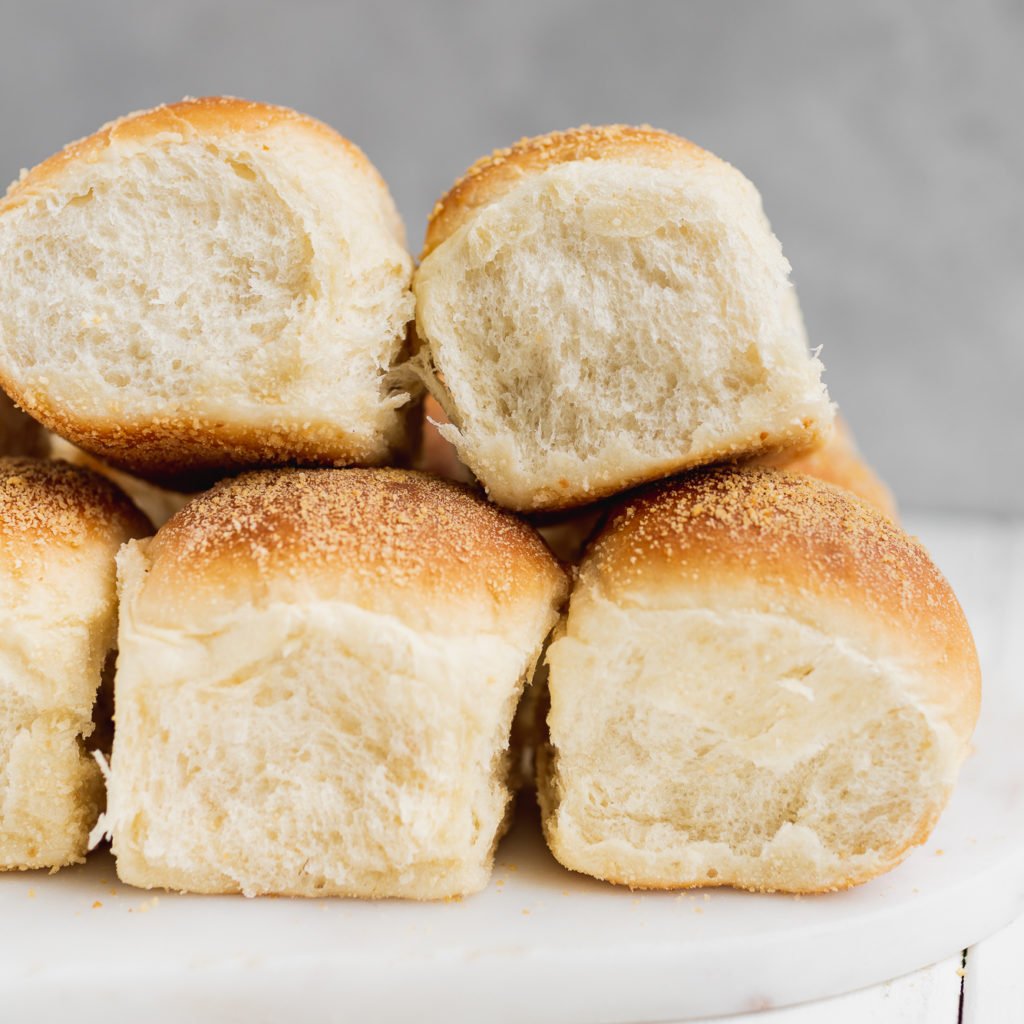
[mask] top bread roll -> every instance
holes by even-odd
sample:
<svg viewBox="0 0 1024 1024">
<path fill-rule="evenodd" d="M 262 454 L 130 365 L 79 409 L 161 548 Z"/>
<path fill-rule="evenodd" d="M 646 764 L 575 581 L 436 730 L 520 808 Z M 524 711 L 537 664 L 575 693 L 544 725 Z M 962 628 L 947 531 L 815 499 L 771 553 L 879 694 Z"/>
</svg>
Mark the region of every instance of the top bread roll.
<svg viewBox="0 0 1024 1024">
<path fill-rule="evenodd" d="M 414 280 L 422 373 L 453 423 L 442 429 L 495 501 L 519 510 L 571 507 L 698 464 L 770 450 L 809 445 L 827 431 L 833 417 L 817 359 L 809 354 L 787 263 L 764 215 L 758 191 L 737 170 L 687 140 L 648 127 L 583 128 L 522 141 L 475 164 L 434 209 L 420 266 Z"/>
<path fill-rule="evenodd" d="M 0 206 L 0 383 L 25 410 L 76 445 L 128 471 L 174 487 L 195 489 L 227 471 L 250 465 L 379 463 L 404 441 L 406 392 L 393 385 L 388 371 L 401 356 L 412 311 L 411 264 L 400 221 L 384 181 L 360 150 L 325 125 L 284 108 L 219 97 L 187 101 L 122 118 L 47 160 L 12 185 Z"/>
</svg>

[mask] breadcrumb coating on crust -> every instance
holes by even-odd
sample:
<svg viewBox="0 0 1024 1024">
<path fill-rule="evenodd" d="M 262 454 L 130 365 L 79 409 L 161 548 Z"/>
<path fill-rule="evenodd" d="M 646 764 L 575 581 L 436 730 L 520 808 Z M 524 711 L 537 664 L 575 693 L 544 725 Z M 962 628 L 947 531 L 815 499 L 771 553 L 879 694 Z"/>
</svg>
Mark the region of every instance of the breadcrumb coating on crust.
<svg viewBox="0 0 1024 1024">
<path fill-rule="evenodd" d="M 66 170 L 80 162 L 91 163 L 101 159 L 112 144 L 126 140 L 139 140 L 166 133 L 188 136 L 197 133 L 212 134 L 243 132 L 257 133 L 285 124 L 316 133 L 325 141 L 345 150 L 368 178 L 386 191 L 387 187 L 379 173 L 360 148 L 324 123 L 289 108 L 226 96 L 208 96 L 199 98 L 187 97 L 178 102 L 132 112 L 107 123 L 91 135 L 75 140 L 30 170 L 25 170 L 8 186 L 5 197 L 0 198 L 0 215 L 36 194 L 36 186 L 48 186 Z"/>
<path fill-rule="evenodd" d="M 427 588 L 465 597 L 484 590 L 502 604 L 539 585 L 565 587 L 565 573 L 531 526 L 473 494 L 468 487 L 413 471 L 393 469 L 285 469 L 252 473 L 225 481 L 188 504 L 161 529 L 147 551 L 152 569 L 147 586 L 175 588 L 226 565 L 237 571 L 296 578 L 331 573 L 399 589 Z"/>
<path fill-rule="evenodd" d="M 60 460 L 45 460 L 26 457 L 0 457 L 0 537 L 9 542 L 45 547 L 55 545 L 79 547 L 87 533 L 102 539 L 122 539 L 143 536 L 152 532 L 150 523 L 123 492 L 103 476 Z"/>
<path fill-rule="evenodd" d="M 917 642 L 929 646 L 941 662 L 962 661 L 978 671 L 973 638 L 955 594 L 922 545 L 874 508 L 840 488 L 809 477 L 771 469 L 747 467 L 700 470 L 685 477 L 657 485 L 623 502 L 582 561 L 581 575 L 598 580 L 604 591 L 614 594 L 644 583 L 682 580 L 695 583 L 735 572 L 781 588 L 839 599 L 900 629 L 899 622 Z"/>
<path fill-rule="evenodd" d="M 694 164 L 713 163 L 717 166 L 733 170 L 727 163 L 687 139 L 647 125 L 636 126 L 614 124 L 603 126 L 583 125 L 577 128 L 521 139 L 511 147 L 499 149 L 475 162 L 435 205 L 430 215 L 423 250 L 419 259 L 424 259 L 469 219 L 478 208 L 488 205 L 509 192 L 521 179 L 561 163 L 607 159 L 623 160 L 656 167 L 668 167 L 681 163 Z"/>
<path fill-rule="evenodd" d="M 816 447 L 800 452 L 783 451 L 756 458 L 751 464 L 781 469 L 791 473 L 808 475 L 843 488 L 872 505 L 894 522 L 899 522 L 898 511 L 894 497 L 885 484 L 860 455 L 850 429 L 841 416 L 837 414 L 832 434 Z"/>
</svg>

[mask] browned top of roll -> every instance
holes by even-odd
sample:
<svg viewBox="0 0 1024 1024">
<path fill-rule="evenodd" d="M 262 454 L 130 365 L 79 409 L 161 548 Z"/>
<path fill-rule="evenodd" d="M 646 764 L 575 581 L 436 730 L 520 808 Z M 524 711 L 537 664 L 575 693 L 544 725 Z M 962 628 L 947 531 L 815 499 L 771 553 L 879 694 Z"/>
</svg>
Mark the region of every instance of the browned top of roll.
<svg viewBox="0 0 1024 1024">
<path fill-rule="evenodd" d="M 849 426 L 841 416 L 837 414 L 832 434 L 815 448 L 798 452 L 786 451 L 774 453 L 755 459 L 754 464 L 782 469 L 788 472 L 805 474 L 846 489 L 873 506 L 895 522 L 900 521 L 894 497 L 885 484 L 860 454 Z"/>
<path fill-rule="evenodd" d="M 686 139 L 648 126 L 617 125 L 585 126 L 520 140 L 511 147 L 498 150 L 474 163 L 435 206 L 430 216 L 421 259 L 425 259 L 433 250 L 473 217 L 476 211 L 507 194 L 524 178 L 562 163 L 608 159 L 658 167 L 712 163 L 727 172 L 738 173 L 728 164 Z"/>
<path fill-rule="evenodd" d="M 9 186 L 6 197 L 0 200 L 0 215 L 61 179 L 67 168 L 99 161 L 111 147 L 138 142 L 148 142 L 164 133 L 217 135 L 256 132 L 285 124 L 320 137 L 323 141 L 344 151 L 369 179 L 386 191 L 386 186 L 375 167 L 358 147 L 322 122 L 288 108 L 225 96 L 209 96 L 198 98 L 186 98 L 181 101 L 131 113 L 108 123 L 91 135 L 73 142 L 27 172 Z"/>
<path fill-rule="evenodd" d="M 878 511 L 839 488 L 809 477 L 763 468 L 717 468 L 659 485 L 625 501 L 588 551 L 581 567 L 581 577 L 617 601 L 662 603 L 673 590 L 725 594 L 733 601 L 757 588 L 759 608 L 787 613 L 807 609 L 815 616 L 827 604 L 831 622 L 879 656 L 909 652 L 908 663 L 917 671 L 929 666 L 945 678 L 934 678 L 937 699 L 976 714 L 980 682 L 975 642 L 955 594 L 922 545 Z M 947 684 L 950 678 L 957 679 L 957 692 Z"/>
<path fill-rule="evenodd" d="M 0 457 L 0 537 L 10 549 L 24 552 L 27 547 L 46 551 L 55 547 L 79 547 L 87 540 L 96 539 L 116 545 L 129 538 L 144 536 L 153 530 L 147 519 L 117 486 L 97 473 L 57 460 L 50 461 L 25 457 Z"/>
<path fill-rule="evenodd" d="M 149 572 L 143 598 L 146 613 L 159 618 L 161 604 L 173 610 L 187 593 L 190 601 L 226 607 L 241 600 L 290 600 L 300 594 L 351 600 L 377 608 L 383 592 L 389 608 L 397 598 L 407 604 L 435 602 L 467 613 L 513 611 L 521 601 L 561 602 L 567 583 L 565 572 L 530 526 L 474 495 L 468 488 L 416 472 L 393 469 L 285 470 L 252 473 L 224 482 L 187 505 L 162 528 L 148 547 Z"/>
</svg>

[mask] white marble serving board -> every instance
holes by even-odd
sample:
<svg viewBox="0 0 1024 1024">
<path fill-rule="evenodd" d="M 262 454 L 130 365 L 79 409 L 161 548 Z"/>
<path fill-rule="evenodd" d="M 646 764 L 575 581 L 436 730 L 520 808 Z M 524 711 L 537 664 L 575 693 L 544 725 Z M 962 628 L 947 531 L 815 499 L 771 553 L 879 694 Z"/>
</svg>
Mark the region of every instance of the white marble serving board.
<svg viewBox="0 0 1024 1024">
<path fill-rule="evenodd" d="M 418 904 L 180 896 L 145 892 L 118 884 L 109 854 L 100 852 L 88 865 L 51 876 L 35 873 L 0 876 L 0 1020 L 171 1021 L 392 1020 L 579 1022 L 648 1022 L 689 1019 L 810 1000 L 880 982 L 950 956 L 1005 924 L 1024 908 L 1024 590 L 1024 525 L 1002 521 L 924 519 L 912 521 L 957 589 L 980 644 L 985 682 L 982 720 L 958 789 L 933 838 L 892 874 L 849 892 L 817 897 L 762 896 L 721 890 L 680 894 L 631 893 L 564 871 L 546 853 L 532 810 L 524 810 L 500 849 L 493 881 L 483 894 L 454 903 Z"/>
</svg>

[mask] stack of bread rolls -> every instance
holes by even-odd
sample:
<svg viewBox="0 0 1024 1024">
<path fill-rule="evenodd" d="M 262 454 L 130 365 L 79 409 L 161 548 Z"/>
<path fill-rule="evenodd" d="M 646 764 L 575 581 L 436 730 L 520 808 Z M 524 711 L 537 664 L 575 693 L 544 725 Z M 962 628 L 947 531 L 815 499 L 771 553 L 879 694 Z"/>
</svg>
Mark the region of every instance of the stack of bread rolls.
<svg viewBox="0 0 1024 1024">
<path fill-rule="evenodd" d="M 689 141 L 649 128 L 585 128 L 523 141 L 474 165 L 435 207 L 417 266 L 384 181 L 360 150 L 325 125 L 289 110 L 224 97 L 187 101 L 119 119 L 21 176 L 0 203 L 0 406 L 0 618 L 0 868 L 63 867 L 108 834 L 123 882 L 192 892 L 441 899 L 485 887 L 528 747 L 534 747 L 542 828 L 554 857 L 573 870 L 636 887 L 727 885 L 757 890 L 822 891 L 860 883 L 893 866 L 928 835 L 952 790 L 978 712 L 979 674 L 972 638 L 955 596 L 922 547 L 898 528 L 893 502 L 836 418 L 807 339 L 786 261 L 749 180 Z M 114 732 L 104 788 L 100 773 L 112 685 Z"/>
</svg>

